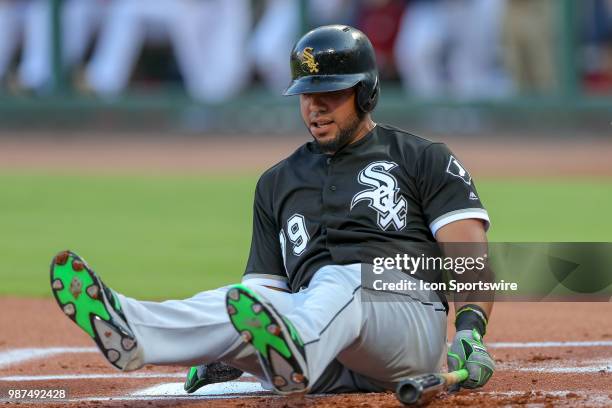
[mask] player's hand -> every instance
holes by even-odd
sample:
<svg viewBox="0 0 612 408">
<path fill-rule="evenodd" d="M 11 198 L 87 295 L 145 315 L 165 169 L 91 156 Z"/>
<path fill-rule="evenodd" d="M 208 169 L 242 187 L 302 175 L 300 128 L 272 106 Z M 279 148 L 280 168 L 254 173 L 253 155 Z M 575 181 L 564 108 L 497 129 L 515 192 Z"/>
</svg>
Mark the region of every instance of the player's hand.
<svg viewBox="0 0 612 408">
<path fill-rule="evenodd" d="M 447 360 L 449 372 L 464 368 L 468 370 L 469 378 L 460 384 L 466 388 L 476 388 L 484 386 L 488 381 L 492 375 L 495 369 L 495 364 L 485 347 L 482 341 L 482 337 L 476 329 L 471 330 L 462 330 L 457 332 L 453 342 L 448 353 Z"/>
</svg>

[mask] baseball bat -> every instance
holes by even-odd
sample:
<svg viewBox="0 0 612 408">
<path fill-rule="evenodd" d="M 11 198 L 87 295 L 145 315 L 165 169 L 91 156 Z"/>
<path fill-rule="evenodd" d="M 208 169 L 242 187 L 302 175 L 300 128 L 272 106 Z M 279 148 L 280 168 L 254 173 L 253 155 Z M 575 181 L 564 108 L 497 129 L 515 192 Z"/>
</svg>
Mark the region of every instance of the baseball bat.
<svg viewBox="0 0 612 408">
<path fill-rule="evenodd" d="M 400 382 L 397 387 L 396 392 L 396 396 L 400 402 L 406 405 L 420 405 L 425 404 L 431 400 L 434 396 L 450 387 L 459 383 L 467 379 L 470 373 L 465 369 L 461 369 L 456 371 L 445 373 L 427 374 L 415 377 L 409 378 Z"/>
</svg>

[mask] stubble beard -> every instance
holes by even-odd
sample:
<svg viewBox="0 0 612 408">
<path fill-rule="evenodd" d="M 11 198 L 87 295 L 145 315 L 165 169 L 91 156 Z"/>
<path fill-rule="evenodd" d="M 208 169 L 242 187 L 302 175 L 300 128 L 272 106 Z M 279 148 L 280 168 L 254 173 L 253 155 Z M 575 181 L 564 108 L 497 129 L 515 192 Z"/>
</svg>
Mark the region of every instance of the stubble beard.
<svg viewBox="0 0 612 408">
<path fill-rule="evenodd" d="M 321 142 L 313 137 L 315 141 L 321 150 L 322 151 L 327 154 L 333 154 L 348 144 L 353 140 L 362 120 L 357 115 L 353 115 L 353 116 L 346 126 L 339 128 L 339 131 L 335 137 L 331 140 L 327 142 Z"/>
</svg>

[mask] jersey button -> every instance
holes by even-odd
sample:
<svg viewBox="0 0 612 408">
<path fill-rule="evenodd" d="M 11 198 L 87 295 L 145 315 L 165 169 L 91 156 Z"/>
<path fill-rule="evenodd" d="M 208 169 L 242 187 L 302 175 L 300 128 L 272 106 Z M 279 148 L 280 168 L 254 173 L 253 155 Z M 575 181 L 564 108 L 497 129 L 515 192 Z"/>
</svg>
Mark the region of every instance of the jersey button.
<svg viewBox="0 0 612 408">
<path fill-rule="evenodd" d="M 326 161 L 328 165 L 330 164 L 332 159 L 331 158 L 327 158 Z"/>
<path fill-rule="evenodd" d="M 329 187 L 331 191 L 336 191 L 337 189 L 338 188 L 334 185 L 332 185 Z"/>
</svg>

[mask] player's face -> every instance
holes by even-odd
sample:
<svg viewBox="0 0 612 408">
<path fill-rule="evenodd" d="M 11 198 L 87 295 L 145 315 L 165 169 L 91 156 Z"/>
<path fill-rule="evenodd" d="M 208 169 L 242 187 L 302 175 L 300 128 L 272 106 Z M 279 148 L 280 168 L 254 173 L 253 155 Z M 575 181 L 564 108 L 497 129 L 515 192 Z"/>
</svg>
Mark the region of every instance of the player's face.
<svg viewBox="0 0 612 408">
<path fill-rule="evenodd" d="M 323 151 L 327 153 L 333 153 L 356 138 L 361 120 L 356 112 L 355 91 L 351 89 L 321 93 L 309 93 L 300 95 L 300 105 L 302 117 L 306 126 L 315 140 Z"/>
</svg>

